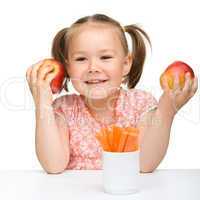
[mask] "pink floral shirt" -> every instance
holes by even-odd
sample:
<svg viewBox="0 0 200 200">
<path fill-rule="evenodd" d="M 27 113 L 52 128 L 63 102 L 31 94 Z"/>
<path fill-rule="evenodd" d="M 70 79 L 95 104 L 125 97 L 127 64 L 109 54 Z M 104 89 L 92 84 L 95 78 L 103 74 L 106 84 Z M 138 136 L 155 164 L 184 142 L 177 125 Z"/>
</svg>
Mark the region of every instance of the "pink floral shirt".
<svg viewBox="0 0 200 200">
<path fill-rule="evenodd" d="M 62 116 L 66 121 L 66 125 L 68 129 L 69 133 L 70 155 L 70 160 L 67 169 L 76 169 L 93 170 L 102 169 L 102 148 L 95 136 L 95 135 L 101 128 L 100 124 L 93 118 L 80 95 L 74 94 L 66 94 L 54 100 L 53 105 L 54 112 L 57 116 Z M 121 87 L 115 110 L 116 116 L 116 126 L 124 127 L 131 126 L 136 126 L 138 122 L 142 115 L 152 109 L 156 108 L 158 103 L 154 96 L 150 93 L 139 89 L 129 89 L 127 90 Z M 59 117 L 55 118 L 59 121 Z"/>
</svg>

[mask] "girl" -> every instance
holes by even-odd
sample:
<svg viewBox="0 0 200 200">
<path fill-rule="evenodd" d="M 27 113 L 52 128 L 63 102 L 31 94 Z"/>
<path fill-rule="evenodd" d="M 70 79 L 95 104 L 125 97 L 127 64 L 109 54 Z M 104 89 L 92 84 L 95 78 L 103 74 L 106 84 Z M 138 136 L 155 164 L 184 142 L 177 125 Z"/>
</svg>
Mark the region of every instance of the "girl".
<svg viewBox="0 0 200 200">
<path fill-rule="evenodd" d="M 95 136 L 103 126 L 108 126 L 112 124 L 123 127 L 130 126 L 138 127 L 140 131 L 139 143 L 140 145 L 140 172 L 152 172 L 159 164 L 165 155 L 168 146 L 171 126 L 174 118 L 177 112 L 195 93 L 197 89 L 197 77 L 192 81 L 187 73 L 184 89 L 180 89 L 177 78 L 175 81 L 175 90 L 170 90 L 165 80 L 163 92 L 158 102 L 149 92 L 141 90 L 135 88 L 142 74 L 146 51 L 144 37 L 149 41 L 148 35 L 140 28 L 134 25 L 128 25 L 123 27 L 115 20 L 105 15 L 97 14 L 96 15 L 84 17 L 80 19 L 73 24 L 69 28 L 65 28 L 58 32 L 54 39 L 52 49 L 52 57 L 64 64 L 66 75 L 65 90 L 68 91 L 67 82 L 70 80 L 76 90 L 80 95 L 74 94 L 65 95 L 53 100 L 50 84 L 51 80 L 55 77 L 52 72 L 52 66 L 46 65 L 42 65 L 43 61 L 41 61 L 28 68 L 26 75 L 29 86 L 33 96 L 36 109 L 36 154 L 42 166 L 47 173 L 60 173 L 67 169 L 101 169 L 102 165 L 101 160 L 102 149 Z M 129 51 L 125 34 L 125 32 L 131 35 L 132 43 L 132 52 Z M 127 84 L 128 89 L 122 89 L 121 83 Z"/>
</svg>

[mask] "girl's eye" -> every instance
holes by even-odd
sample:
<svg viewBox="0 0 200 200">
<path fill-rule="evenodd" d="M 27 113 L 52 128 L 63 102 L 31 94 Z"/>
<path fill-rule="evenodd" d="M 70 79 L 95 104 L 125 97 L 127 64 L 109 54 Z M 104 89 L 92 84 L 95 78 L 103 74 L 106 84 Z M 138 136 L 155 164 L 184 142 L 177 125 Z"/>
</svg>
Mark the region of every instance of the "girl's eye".
<svg viewBox="0 0 200 200">
<path fill-rule="evenodd" d="M 100 58 L 105 59 L 111 59 L 113 57 L 111 56 L 103 56 Z"/>
<path fill-rule="evenodd" d="M 86 59 L 84 57 L 80 57 L 75 59 L 77 61 L 84 61 Z"/>
</svg>

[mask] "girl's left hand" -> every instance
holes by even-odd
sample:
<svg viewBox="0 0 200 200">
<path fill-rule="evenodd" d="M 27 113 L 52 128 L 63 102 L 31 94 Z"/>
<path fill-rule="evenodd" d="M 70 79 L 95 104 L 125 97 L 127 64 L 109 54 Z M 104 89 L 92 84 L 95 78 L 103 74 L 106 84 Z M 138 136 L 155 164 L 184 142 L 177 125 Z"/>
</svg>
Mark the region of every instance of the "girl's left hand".
<svg viewBox="0 0 200 200">
<path fill-rule="evenodd" d="M 163 84 L 164 95 L 165 97 L 166 95 L 171 102 L 172 107 L 173 105 L 174 114 L 176 114 L 181 107 L 188 102 L 191 97 L 193 97 L 197 90 L 198 86 L 198 80 L 196 76 L 192 80 L 190 77 L 190 73 L 186 73 L 185 76 L 185 83 L 183 89 L 181 89 L 179 84 L 179 80 L 178 76 L 175 77 L 174 82 L 174 88 L 172 89 L 170 89 L 167 83 L 167 81 L 168 80 L 164 79 Z"/>
</svg>

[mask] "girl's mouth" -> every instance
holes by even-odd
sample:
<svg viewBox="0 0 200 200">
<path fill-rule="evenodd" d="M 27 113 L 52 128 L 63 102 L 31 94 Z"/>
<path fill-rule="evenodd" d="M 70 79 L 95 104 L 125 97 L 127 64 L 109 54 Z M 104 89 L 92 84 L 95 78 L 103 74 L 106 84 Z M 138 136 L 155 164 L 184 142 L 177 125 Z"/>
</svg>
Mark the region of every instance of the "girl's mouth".
<svg viewBox="0 0 200 200">
<path fill-rule="evenodd" d="M 108 81 L 109 80 L 92 80 L 90 81 L 85 81 L 85 83 L 89 85 L 102 84 Z"/>
</svg>

